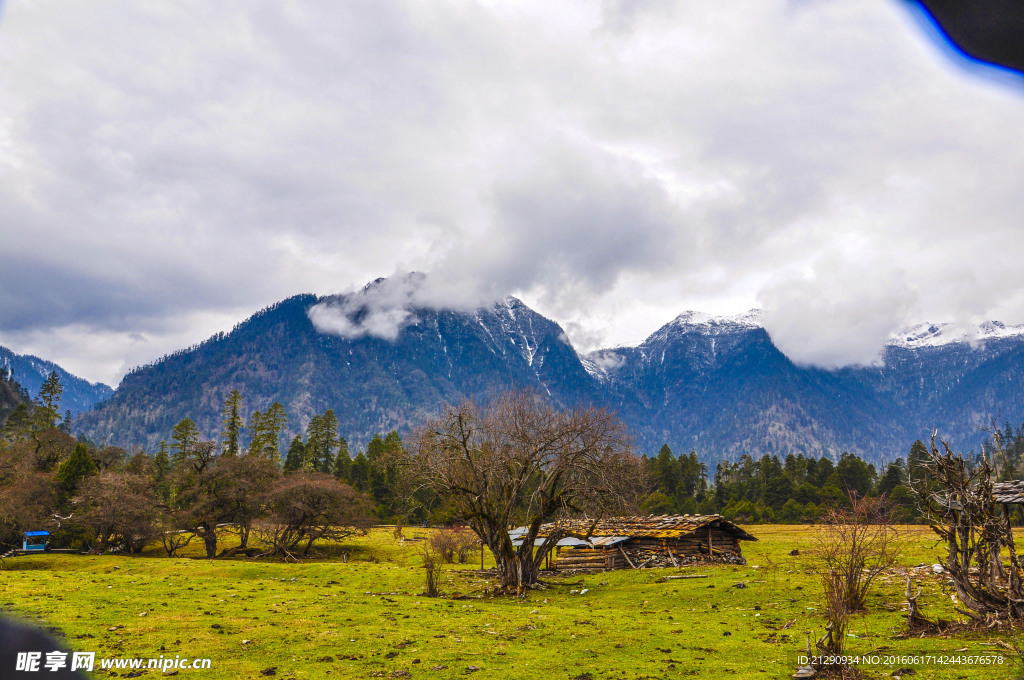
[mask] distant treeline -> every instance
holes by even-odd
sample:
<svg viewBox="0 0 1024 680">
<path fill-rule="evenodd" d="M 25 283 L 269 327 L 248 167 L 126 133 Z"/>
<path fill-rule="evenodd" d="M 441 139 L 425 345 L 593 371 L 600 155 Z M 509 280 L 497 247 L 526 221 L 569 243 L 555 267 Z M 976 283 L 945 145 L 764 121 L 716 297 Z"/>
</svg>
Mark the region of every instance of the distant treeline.
<svg viewBox="0 0 1024 680">
<path fill-rule="evenodd" d="M 217 554 L 218 536 L 226 531 L 239 533 L 241 548 L 248 548 L 251 536 L 257 549 L 281 554 L 309 550 L 314 543 L 377 522 L 448 524 L 458 520 L 447 500 L 415 483 L 417 460 L 395 430 L 375 437 L 353 456 L 331 409 L 311 417 L 303 435 L 282 442 L 289 416 L 278 402 L 243 419 L 242 394 L 233 390 L 222 405 L 222 426 L 218 441 L 204 441 L 191 418 L 183 418 L 153 452 L 102 445 L 71 435 L 70 415 L 59 412 L 62 387 L 56 372 L 45 381 L 38 399 L 32 402 L 9 376 L 0 374 L 0 384 L 13 396 L 0 430 L 0 545 L 16 545 L 22 532 L 43 529 L 53 532 L 55 546 L 137 550 L 158 539 L 171 555 L 192 537 L 204 542 L 209 556 Z M 801 455 L 742 457 L 736 462 L 719 462 L 712 476 L 694 451 L 676 456 L 666 444 L 655 456 L 643 458 L 648 479 L 637 491 L 637 509 L 646 514 L 720 514 L 737 523 L 809 523 L 817 521 L 828 508 L 849 503 L 850 497 L 885 496 L 896 522 L 917 522 L 921 519 L 910 488 L 928 454 L 924 444 L 918 440 L 909 447 L 908 456 L 886 464 L 881 471 L 854 454 L 843 453 L 837 461 Z M 991 430 L 1002 445 L 1001 454 L 988 447 L 976 455 L 990 459 L 1000 479 L 1015 478 L 1024 465 L 1024 427 Z"/>
<path fill-rule="evenodd" d="M 757 460 L 745 454 L 736 462 L 723 461 L 717 465 L 713 478 L 709 479 L 707 467 L 700 462 L 695 452 L 676 456 L 666 444 L 657 456 L 646 459 L 654 490 L 641 502 L 644 513 L 720 514 L 737 523 L 809 523 L 817 521 L 827 507 L 848 504 L 852 494 L 858 497 L 885 495 L 891 505 L 894 521 L 905 523 L 921 521 L 908 481 L 927 452 L 922 441 L 916 441 L 910 448 L 907 460 L 899 459 L 889 463 L 880 474 L 873 465 L 850 453 L 843 453 L 837 463 L 826 457 L 818 459 L 800 454 L 786 456 L 783 461 L 773 454 Z"/>
</svg>

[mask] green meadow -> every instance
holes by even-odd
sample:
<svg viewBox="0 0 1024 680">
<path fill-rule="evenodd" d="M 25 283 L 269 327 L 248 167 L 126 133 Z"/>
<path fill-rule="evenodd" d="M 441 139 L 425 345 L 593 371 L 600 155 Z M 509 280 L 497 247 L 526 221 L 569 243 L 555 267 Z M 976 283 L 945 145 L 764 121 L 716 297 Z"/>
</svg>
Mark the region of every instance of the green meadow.
<svg viewBox="0 0 1024 680">
<path fill-rule="evenodd" d="M 178 670 L 177 678 L 450 678 L 656 678 L 701 677 L 778 678 L 791 676 L 808 639 L 824 632 L 812 526 L 754 526 L 748 528 L 761 540 L 743 545 L 748 565 L 617 571 L 579 576 L 557 576 L 547 588 L 530 591 L 524 599 L 487 594 L 493 583 L 480 570 L 480 553 L 469 564 L 447 567 L 443 580 L 444 598 L 423 597 L 423 573 L 414 541 L 400 542 L 384 529 L 323 550 L 316 558 L 296 564 L 246 558 L 199 560 L 199 545 L 184 557 L 39 555 L 6 559 L 0 577 L 4 613 L 45 627 L 75 650 L 96 652 L 97 657 L 210 658 L 209 670 Z M 926 527 L 905 527 L 902 564 L 878 582 L 869 600 L 869 613 L 854 618 L 847 640 L 849 654 L 867 658 L 859 667 L 863 678 L 888 678 L 899 668 L 912 668 L 919 678 L 1018 678 L 1012 635 L 991 631 L 919 638 L 903 635 L 905 574 L 911 575 L 927 617 L 958 620 L 950 594 L 931 570 L 940 550 Z M 123 669 L 94 671 L 94 677 L 163 677 L 156 669 L 134 675 Z M 407 537 L 425 536 L 426 530 L 406 530 Z"/>
</svg>

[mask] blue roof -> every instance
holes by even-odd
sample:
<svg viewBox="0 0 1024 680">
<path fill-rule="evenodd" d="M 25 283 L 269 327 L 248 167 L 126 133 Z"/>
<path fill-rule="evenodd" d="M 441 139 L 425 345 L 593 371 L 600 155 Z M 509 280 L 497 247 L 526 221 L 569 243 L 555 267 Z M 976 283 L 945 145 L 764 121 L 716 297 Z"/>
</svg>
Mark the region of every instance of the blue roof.
<svg viewBox="0 0 1024 680">
<path fill-rule="evenodd" d="M 46 531 L 31 531 L 23 533 L 26 537 L 45 536 L 50 536 L 50 532 Z"/>
</svg>

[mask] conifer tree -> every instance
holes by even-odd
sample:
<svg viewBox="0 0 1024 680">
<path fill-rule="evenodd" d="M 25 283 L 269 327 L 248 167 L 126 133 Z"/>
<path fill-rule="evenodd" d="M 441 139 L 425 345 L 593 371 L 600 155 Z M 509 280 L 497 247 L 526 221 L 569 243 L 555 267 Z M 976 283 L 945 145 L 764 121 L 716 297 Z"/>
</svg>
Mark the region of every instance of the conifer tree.
<svg viewBox="0 0 1024 680">
<path fill-rule="evenodd" d="M 225 401 L 222 410 L 222 424 L 223 428 L 221 436 L 223 456 L 237 456 L 240 451 L 240 435 L 242 428 L 241 408 L 242 404 L 242 394 L 236 389 L 232 389 Z"/>
<path fill-rule="evenodd" d="M 334 476 L 341 481 L 349 482 L 351 477 L 351 472 L 352 460 L 348 449 L 347 440 L 343 437 L 339 437 L 339 450 L 335 457 L 334 470 Z"/>
<path fill-rule="evenodd" d="M 255 410 L 250 416 L 247 425 L 247 427 L 252 434 L 248 451 L 252 455 L 260 455 L 265 445 L 265 442 L 262 435 L 262 423 L 264 415 L 261 411 Z"/>
<path fill-rule="evenodd" d="M 368 464 L 368 471 L 367 490 L 375 504 L 380 505 L 385 503 L 387 496 L 386 471 L 384 458 L 386 450 L 385 442 L 378 433 L 373 438 L 367 445 L 366 456 Z"/>
<path fill-rule="evenodd" d="M 73 494 L 77 489 L 80 482 L 87 476 L 98 473 L 98 467 L 89 455 L 85 444 L 78 443 L 70 456 L 59 466 L 56 477 L 64 491 L 69 495 Z"/>
<path fill-rule="evenodd" d="M 37 429 L 45 429 L 56 427 L 60 421 L 60 401 L 64 388 L 56 371 L 52 371 L 45 380 L 40 388 L 39 401 L 34 415 L 37 421 Z"/>
<path fill-rule="evenodd" d="M 290 472 L 302 469 L 305 456 L 305 446 L 300 435 L 296 435 L 292 440 L 289 446 L 283 467 L 285 472 Z"/>
<path fill-rule="evenodd" d="M 304 458 L 303 469 L 313 470 L 330 474 L 334 472 L 335 465 L 334 450 L 340 443 L 338 436 L 338 420 L 333 410 L 329 409 L 322 414 L 314 417 L 310 420 L 307 429 L 306 449 Z"/>
<path fill-rule="evenodd" d="M 153 472 L 154 486 L 158 493 L 165 503 L 170 501 L 170 486 L 168 478 L 170 474 L 172 466 L 168 451 L 168 446 L 166 441 L 162 440 L 154 457 Z"/>
<path fill-rule="evenodd" d="M 174 468 L 180 470 L 193 455 L 200 438 L 200 434 L 197 426 L 190 418 L 186 417 L 175 426 L 172 432 L 170 447 L 173 451 L 172 458 Z"/>
<path fill-rule="evenodd" d="M 249 419 L 248 428 L 252 433 L 252 437 L 249 449 L 251 454 L 266 458 L 280 466 L 281 462 L 279 443 L 280 434 L 287 423 L 287 418 L 283 406 L 275 401 L 264 414 L 255 410 Z"/>
<path fill-rule="evenodd" d="M 904 483 L 903 459 L 898 459 L 889 464 L 886 468 L 885 472 L 879 481 L 877 490 L 879 495 L 883 494 L 887 495 L 891 494 L 894 489 Z"/>
<path fill-rule="evenodd" d="M 352 462 L 350 474 L 350 483 L 352 487 L 361 492 L 365 491 L 369 488 L 370 467 L 369 462 L 364 452 L 360 450 Z"/>
<path fill-rule="evenodd" d="M 909 452 L 907 460 L 907 475 L 910 486 L 921 480 L 924 476 L 926 463 L 930 460 L 929 451 L 922 441 L 918 439 L 912 445 Z"/>
<path fill-rule="evenodd" d="M 681 473 L 678 463 L 671 449 L 666 442 L 660 449 L 658 455 L 653 462 L 653 471 L 658 490 L 670 498 L 675 497 L 676 489 L 680 481 Z"/>
<path fill-rule="evenodd" d="M 693 497 L 697 503 L 704 499 L 707 489 L 707 468 L 705 464 L 701 463 L 695 450 L 686 455 L 680 454 L 678 460 L 681 477 L 680 493 L 685 497 Z"/>
<path fill-rule="evenodd" d="M 33 424 L 32 411 L 31 407 L 25 403 L 18 403 L 13 410 L 8 416 L 4 428 L 4 438 L 10 441 L 21 441 L 27 439 L 31 433 Z"/>
<path fill-rule="evenodd" d="M 267 439 L 265 451 L 267 457 L 273 460 L 275 464 L 280 465 L 281 459 L 279 438 L 281 433 L 287 425 L 288 419 L 283 405 L 276 401 L 273 402 L 264 415 L 262 424 L 266 434 Z"/>
</svg>

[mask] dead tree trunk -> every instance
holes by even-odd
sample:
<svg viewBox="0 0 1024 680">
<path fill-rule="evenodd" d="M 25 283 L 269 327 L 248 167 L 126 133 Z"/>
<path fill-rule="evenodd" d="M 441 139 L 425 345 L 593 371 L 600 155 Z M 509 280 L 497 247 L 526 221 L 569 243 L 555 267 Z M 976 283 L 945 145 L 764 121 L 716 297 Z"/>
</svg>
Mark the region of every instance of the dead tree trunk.
<svg viewBox="0 0 1024 680">
<path fill-rule="evenodd" d="M 996 618 L 1006 615 L 1016 619 L 1024 618 L 1024 589 L 1021 582 L 1020 567 L 1009 522 L 997 512 L 992 491 L 992 471 L 986 459 L 973 467 L 952 451 L 946 442 L 939 440 L 944 450 L 940 452 L 933 434 L 928 459 L 924 464 L 924 477 L 914 482 L 914 491 L 933 529 L 947 545 L 947 555 L 942 565 L 949 573 L 959 600 L 971 611 L 966 613 L 977 618 Z M 1003 566 L 1002 547 L 1007 549 L 1009 565 Z"/>
</svg>

